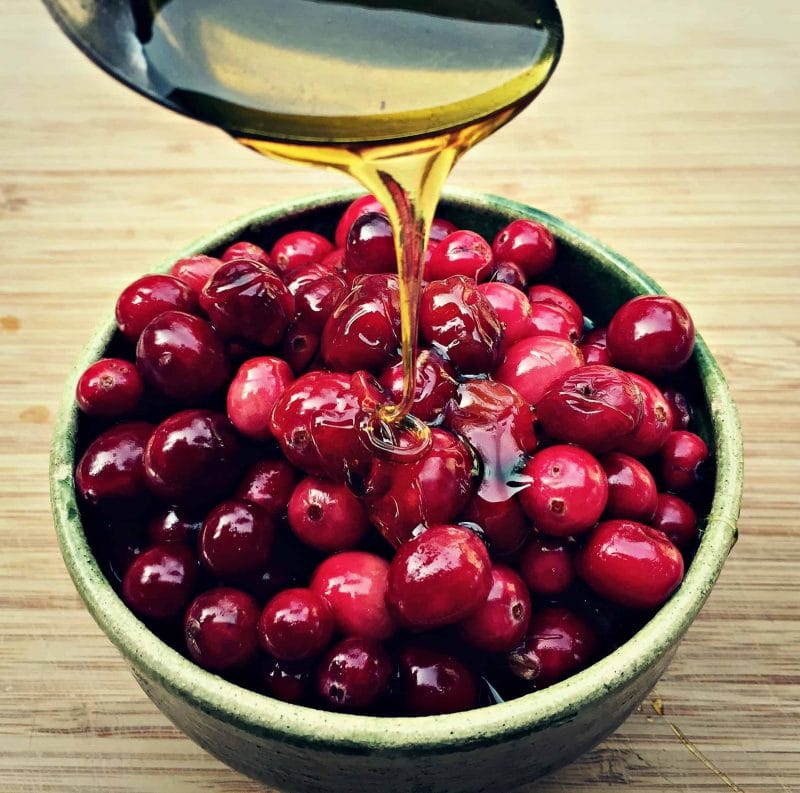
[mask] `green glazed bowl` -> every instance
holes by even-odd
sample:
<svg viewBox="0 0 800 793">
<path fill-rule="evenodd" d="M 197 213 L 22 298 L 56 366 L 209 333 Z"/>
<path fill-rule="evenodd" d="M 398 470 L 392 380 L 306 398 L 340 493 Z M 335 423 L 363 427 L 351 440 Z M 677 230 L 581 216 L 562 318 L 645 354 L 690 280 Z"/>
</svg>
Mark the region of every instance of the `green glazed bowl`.
<svg viewBox="0 0 800 793">
<path fill-rule="evenodd" d="M 151 633 L 126 607 L 101 572 L 82 528 L 73 482 L 78 419 L 74 390 L 80 372 L 103 355 L 115 332 L 113 317 L 109 315 L 85 349 L 68 384 L 54 433 L 51 460 L 51 491 L 56 530 L 63 556 L 77 589 L 97 623 L 123 654 L 144 691 L 171 721 L 211 754 L 243 773 L 290 793 L 469 793 L 507 791 L 566 764 L 614 730 L 645 697 L 668 665 L 678 644 L 703 605 L 735 540 L 742 485 L 742 439 L 736 411 L 722 373 L 700 338 L 683 387 L 691 394 L 701 433 L 709 443 L 716 460 L 713 499 L 699 548 L 679 589 L 642 629 L 614 652 L 565 681 L 544 690 L 497 705 L 459 714 L 416 718 L 372 717 L 331 713 L 280 702 L 239 687 L 193 664 Z M 490 239 L 507 222 L 522 216 L 544 222 L 559 240 L 559 281 L 595 321 L 605 323 L 624 300 L 640 294 L 661 292 L 659 286 L 624 258 L 560 220 L 535 209 L 497 197 L 449 191 L 440 206 L 440 213 L 461 227 L 477 231 Z M 163 262 L 163 271 L 177 258 L 202 253 L 217 254 L 235 239 L 246 238 L 267 247 L 288 230 L 308 227 L 331 237 L 337 218 L 357 192 L 339 192 L 262 210 L 227 225 Z"/>
</svg>

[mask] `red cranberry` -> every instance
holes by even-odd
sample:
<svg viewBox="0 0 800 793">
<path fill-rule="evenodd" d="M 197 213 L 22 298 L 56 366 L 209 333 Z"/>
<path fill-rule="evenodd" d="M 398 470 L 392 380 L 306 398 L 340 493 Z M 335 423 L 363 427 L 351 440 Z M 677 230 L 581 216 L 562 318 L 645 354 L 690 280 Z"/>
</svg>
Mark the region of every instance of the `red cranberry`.
<svg viewBox="0 0 800 793">
<path fill-rule="evenodd" d="M 348 549 L 357 545 L 369 529 L 370 524 L 363 506 L 345 485 L 309 476 L 299 483 L 292 494 L 288 507 L 288 517 L 290 528 L 303 543 L 320 551 L 329 553 Z"/>
<path fill-rule="evenodd" d="M 643 409 L 642 419 L 634 432 L 621 439 L 617 447 L 619 450 L 637 457 L 644 457 L 655 453 L 664 445 L 671 431 L 672 423 L 672 415 L 670 405 L 656 386 L 645 378 L 634 373 L 627 374 L 642 395 Z"/>
<path fill-rule="evenodd" d="M 155 545 L 166 544 L 182 544 L 195 547 L 199 533 L 202 527 L 202 519 L 198 520 L 194 515 L 174 507 L 164 508 L 152 518 L 148 525 L 148 536 L 151 543 Z"/>
<path fill-rule="evenodd" d="M 159 619 L 176 617 L 182 613 L 192 594 L 196 582 L 197 563 L 191 551 L 184 545 L 169 544 L 153 546 L 139 555 L 133 562 L 124 576 L 122 588 L 123 598 L 132 611 L 141 617 Z"/>
<path fill-rule="evenodd" d="M 545 534 L 557 536 L 567 536 L 586 531 L 596 523 L 605 508 L 608 496 L 608 483 L 600 463 L 588 452 L 578 447 L 565 445 L 555 445 L 537 452 L 523 470 L 523 477 L 530 482 L 529 486 L 520 492 L 519 497 L 522 507 L 537 529 Z"/>
<path fill-rule="evenodd" d="M 519 645 L 525 636 L 529 625 L 531 613 L 531 603 L 528 589 L 519 574 L 507 566 L 495 565 L 492 569 L 492 585 L 486 600 L 481 606 L 461 623 L 461 633 L 470 644 L 486 652 L 509 652 Z"/>
<path fill-rule="evenodd" d="M 649 523 L 653 528 L 662 532 L 678 547 L 684 549 L 691 546 L 697 539 L 698 535 L 697 517 L 695 511 L 686 501 L 675 495 L 667 493 L 658 493 L 655 513 Z"/>
<path fill-rule="evenodd" d="M 335 243 L 337 248 L 344 248 L 346 243 L 347 236 L 351 227 L 358 217 L 364 214 L 374 212 L 386 213 L 382 205 L 374 196 L 367 194 L 356 199 L 346 208 L 337 225 L 335 232 Z"/>
<path fill-rule="evenodd" d="M 224 414 L 203 410 L 186 410 L 175 414 L 166 419 L 155 429 L 145 449 L 143 460 L 147 486 L 157 495 L 169 503 L 180 505 L 212 503 L 227 492 L 236 480 L 237 474 L 238 443 L 232 427 Z"/>
<path fill-rule="evenodd" d="M 299 266 L 284 274 L 283 277 L 284 283 L 288 291 L 294 296 L 303 288 L 316 283 L 320 280 L 328 276 L 337 274 L 330 267 L 321 262 L 310 262 Z"/>
<path fill-rule="evenodd" d="M 583 313 L 580 307 L 567 293 L 560 289 L 549 284 L 538 284 L 529 288 L 528 293 L 528 299 L 532 304 L 541 302 L 553 304 L 565 310 L 574 320 L 578 328 L 582 328 L 584 322 Z"/>
<path fill-rule="evenodd" d="M 277 699 L 294 704 L 303 704 L 311 698 L 313 687 L 313 667 L 307 663 L 296 663 L 281 661 L 275 658 L 264 659 L 261 668 L 260 681 L 266 693 Z"/>
<path fill-rule="evenodd" d="M 283 358 L 290 367 L 293 373 L 298 376 L 309 370 L 317 355 L 320 343 L 320 335 L 297 322 L 292 322 L 289 326 L 281 348 L 281 354 Z"/>
<path fill-rule="evenodd" d="M 179 279 L 169 275 L 146 275 L 129 285 L 119 296 L 116 306 L 116 318 L 119 329 L 131 342 L 136 342 L 143 330 L 151 321 L 165 312 L 174 311 L 193 313 L 197 310 L 197 299 L 192 289 Z"/>
<path fill-rule="evenodd" d="M 143 383 L 135 365 L 122 359 L 109 358 L 100 360 L 89 366 L 80 377 L 76 390 L 76 399 L 81 410 L 88 415 L 97 416 L 119 417 L 131 413 L 138 407 L 143 391 Z"/>
<path fill-rule="evenodd" d="M 279 397 L 294 378 L 293 374 L 287 363 L 280 358 L 266 356 L 252 358 L 243 363 L 230 384 L 227 395 L 227 413 L 231 422 L 242 435 L 258 440 L 266 440 L 272 437 L 269 421 L 273 408 Z"/>
<path fill-rule="evenodd" d="M 657 487 L 652 475 L 642 463 L 627 454 L 617 453 L 610 453 L 601 458 L 601 463 L 606 474 L 608 482 L 608 499 L 605 512 L 606 516 L 612 518 L 621 518 L 648 523 L 653 516 L 657 505 Z"/>
<path fill-rule="evenodd" d="M 478 290 L 485 296 L 492 306 L 503 328 L 502 351 L 504 352 L 516 342 L 534 334 L 531 306 L 523 292 L 516 288 L 503 283 L 489 282 L 478 285 Z"/>
<path fill-rule="evenodd" d="M 556 247 L 552 234 L 543 224 L 527 219 L 517 219 L 505 226 L 495 237 L 492 248 L 496 259 L 516 263 L 523 269 L 529 278 L 538 277 L 551 268 L 555 261 Z"/>
<path fill-rule="evenodd" d="M 94 439 L 82 456 L 76 468 L 75 479 L 78 492 L 89 503 L 94 504 L 111 499 L 141 499 L 146 492 L 143 463 L 144 449 L 154 430 L 154 426 L 146 422 L 129 422 L 114 426 Z"/>
<path fill-rule="evenodd" d="M 659 376 L 677 371 L 688 361 L 694 348 L 695 334 L 693 322 L 686 308 L 674 298 L 658 295 L 644 295 L 628 301 L 616 312 L 608 326 L 608 348 L 614 365 L 649 376 Z"/>
<path fill-rule="evenodd" d="M 672 417 L 672 430 L 686 430 L 690 427 L 692 413 L 691 406 L 686 396 L 682 393 L 673 388 L 666 388 L 662 390 L 663 396 L 670 408 Z"/>
<path fill-rule="evenodd" d="M 567 590 L 575 579 L 575 566 L 570 548 L 566 541 L 538 536 L 534 536 L 522 555 L 519 564 L 519 571 L 531 592 L 548 597 L 559 595 Z"/>
<path fill-rule="evenodd" d="M 661 449 L 661 477 L 666 489 L 680 491 L 689 490 L 699 483 L 702 477 L 701 465 L 708 460 L 709 450 L 704 440 L 694 433 L 687 431 L 672 431 Z"/>
<path fill-rule="evenodd" d="M 486 501 L 478 495 L 474 495 L 459 520 L 476 524 L 482 529 L 487 539 L 493 557 L 500 557 L 512 555 L 521 548 L 530 533 L 530 529 L 517 497 L 513 497 L 497 502 Z"/>
<path fill-rule="evenodd" d="M 435 217 L 432 222 L 429 237 L 429 244 L 438 244 L 450 235 L 458 230 L 457 226 L 453 223 L 441 217 Z"/>
<path fill-rule="evenodd" d="M 184 635 L 189 654 L 198 665 L 215 672 L 224 671 L 244 666 L 255 657 L 257 641 L 257 625 L 260 613 L 259 605 L 252 597 L 237 589 L 223 587 L 205 591 L 191 602 L 184 620 Z"/>
<path fill-rule="evenodd" d="M 416 373 L 416 390 L 412 413 L 424 422 L 435 422 L 442 414 L 449 400 L 456 395 L 457 386 L 454 369 L 437 354 L 429 350 L 424 350 L 417 356 Z M 383 371 L 379 378 L 380 382 L 395 403 L 399 403 L 402 397 L 403 379 L 403 368 L 401 360 Z"/>
<path fill-rule="evenodd" d="M 236 491 L 236 497 L 256 504 L 269 513 L 272 517 L 276 517 L 286 510 L 291 496 L 298 479 L 296 470 L 287 462 L 282 459 L 257 461 L 245 474 Z"/>
<path fill-rule="evenodd" d="M 637 522 L 625 520 L 610 520 L 599 524 L 590 534 L 585 546 L 577 557 L 577 570 L 582 579 L 597 593 L 611 601 L 635 609 L 652 609 L 661 605 L 679 585 L 683 577 L 684 567 L 681 553 L 661 532 Z"/>
<path fill-rule="evenodd" d="M 300 285 L 295 292 L 295 323 L 300 326 L 317 334 L 321 334 L 327 321 L 349 291 L 345 281 L 340 275 L 333 273 L 328 273 L 308 283 Z"/>
<path fill-rule="evenodd" d="M 439 280 L 459 275 L 483 281 L 492 272 L 493 262 L 492 249 L 483 237 L 474 232 L 466 230 L 457 230 L 441 241 L 433 251 L 426 274 L 427 280 Z"/>
<path fill-rule="evenodd" d="M 339 642 L 326 654 L 319 667 L 317 679 L 317 691 L 325 704 L 338 710 L 365 711 L 377 704 L 386 693 L 393 668 L 389 655 L 377 640 L 361 637 L 352 637 Z"/>
<path fill-rule="evenodd" d="M 198 296 L 208 280 L 223 262 L 217 258 L 201 254 L 177 260 L 172 266 L 170 274 L 182 281 Z"/>
<path fill-rule="evenodd" d="M 334 630 L 334 621 L 327 601 L 308 588 L 294 588 L 282 591 L 273 597 L 263 610 L 258 623 L 258 639 L 263 650 L 280 660 L 287 661 L 298 661 L 318 655 L 330 644 Z"/>
<path fill-rule="evenodd" d="M 541 426 L 548 435 L 560 441 L 577 444 L 595 453 L 600 453 L 616 447 L 621 438 L 635 431 L 642 418 L 643 399 L 639 390 L 625 373 L 612 367 L 596 365 L 582 367 L 555 380 L 536 405 L 537 416 Z"/>
<path fill-rule="evenodd" d="M 544 335 L 564 338 L 576 344 L 580 338 L 582 325 L 577 325 L 571 315 L 564 309 L 554 304 L 546 302 L 535 302 L 529 304 L 531 309 L 530 318 L 531 331 L 528 335 Z"/>
<path fill-rule="evenodd" d="M 345 635 L 366 637 L 381 640 L 390 638 L 396 630 L 395 620 L 387 609 L 386 598 L 389 564 L 382 558 L 370 553 L 359 551 L 348 551 L 331 556 L 321 563 L 311 579 L 310 588 L 330 604 L 337 629 Z"/>
<path fill-rule="evenodd" d="M 273 264 L 269 256 L 263 248 L 247 241 L 239 241 L 231 245 L 225 250 L 220 258 L 223 263 L 239 260 L 249 260 L 253 262 L 261 264 L 267 267 L 272 267 Z"/>
<path fill-rule="evenodd" d="M 432 649 L 412 645 L 403 649 L 398 657 L 399 690 L 403 706 L 409 715 L 420 716 L 459 712 L 475 708 L 478 703 L 478 685 L 475 676 L 469 668 L 454 656 Z"/>
<path fill-rule="evenodd" d="M 475 533 L 461 526 L 440 525 L 432 527 L 400 546 L 389 566 L 387 601 L 404 626 L 416 630 L 423 630 L 460 622 L 478 609 L 486 600 L 492 586 L 492 571 L 486 546 Z"/>
<path fill-rule="evenodd" d="M 321 265 L 333 272 L 340 273 L 344 271 L 344 248 L 337 247 L 324 257 L 321 262 Z"/>
<path fill-rule="evenodd" d="M 229 377 L 229 363 L 225 347 L 209 323 L 195 316 L 175 311 L 169 311 L 161 314 L 150 322 L 140 335 L 136 348 L 137 366 L 142 377 L 147 384 L 165 396 L 181 404 L 190 404 L 203 401 L 223 387 Z"/>
<path fill-rule="evenodd" d="M 526 285 L 526 276 L 523 270 L 516 264 L 512 262 L 496 262 L 490 277 L 491 282 L 503 283 L 514 287 L 520 290 L 524 290 Z"/>
<path fill-rule="evenodd" d="M 348 233 L 345 245 L 344 266 L 348 272 L 356 274 L 393 273 L 397 271 L 397 259 L 391 223 L 386 215 L 381 212 L 370 212 L 361 215 L 354 221 Z"/>
<path fill-rule="evenodd" d="M 333 245 L 324 237 L 314 232 L 306 230 L 301 230 L 288 233 L 279 238 L 274 245 L 270 253 L 270 258 L 281 273 L 289 272 L 296 267 L 311 262 L 321 262 L 324 257 L 333 250 Z"/>
<path fill-rule="evenodd" d="M 580 348 L 583 354 L 585 360 L 588 365 L 610 365 L 611 361 L 610 355 L 607 348 L 605 328 L 596 328 L 587 332 L 584 336 L 580 344 Z"/>
</svg>

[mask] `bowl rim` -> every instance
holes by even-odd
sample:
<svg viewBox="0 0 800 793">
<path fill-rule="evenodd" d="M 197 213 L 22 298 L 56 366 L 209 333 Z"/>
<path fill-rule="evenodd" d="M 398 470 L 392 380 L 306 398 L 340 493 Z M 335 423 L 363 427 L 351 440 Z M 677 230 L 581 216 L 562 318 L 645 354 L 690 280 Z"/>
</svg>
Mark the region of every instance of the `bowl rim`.
<svg viewBox="0 0 800 793">
<path fill-rule="evenodd" d="M 578 710 L 625 686 L 676 645 L 702 607 L 738 534 L 736 526 L 741 501 L 743 458 L 742 435 L 737 412 L 723 376 L 702 338 L 698 336 L 694 355 L 699 367 L 716 445 L 716 474 L 714 496 L 702 541 L 679 589 L 635 635 L 607 656 L 564 681 L 543 690 L 488 707 L 454 714 L 417 717 L 385 717 L 342 714 L 286 703 L 243 688 L 199 667 L 160 640 L 130 611 L 101 572 L 82 529 L 73 480 L 74 450 L 78 411 L 74 396 L 77 379 L 85 368 L 102 354 L 114 330 L 113 316 L 108 316 L 98 327 L 80 355 L 66 386 L 54 426 L 50 462 L 51 502 L 60 550 L 77 590 L 99 626 L 140 676 L 163 686 L 171 694 L 251 734 L 297 745 L 310 745 L 329 751 L 370 754 L 381 752 L 421 754 L 460 751 L 571 721 Z M 647 293 L 664 293 L 660 287 L 624 257 L 562 220 L 521 203 L 490 194 L 448 188 L 442 201 L 478 210 L 501 210 L 545 223 L 557 237 L 590 252 L 618 270 Z M 254 224 L 262 226 L 290 215 L 354 199 L 364 191 L 353 189 L 321 193 L 251 212 L 204 236 L 161 263 L 161 272 L 178 259 L 208 250 L 220 241 Z"/>
</svg>

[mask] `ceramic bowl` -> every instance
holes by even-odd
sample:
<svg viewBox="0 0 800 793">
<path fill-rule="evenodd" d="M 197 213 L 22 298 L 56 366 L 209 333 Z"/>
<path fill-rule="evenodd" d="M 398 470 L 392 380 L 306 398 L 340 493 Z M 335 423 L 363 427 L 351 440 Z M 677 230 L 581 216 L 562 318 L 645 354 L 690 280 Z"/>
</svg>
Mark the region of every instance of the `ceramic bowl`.
<svg viewBox="0 0 800 793">
<path fill-rule="evenodd" d="M 701 543 L 680 588 L 643 628 L 615 651 L 562 683 L 508 702 L 459 714 L 416 718 L 373 717 L 337 714 L 283 703 L 239 687 L 193 664 L 151 633 L 125 606 L 100 570 L 84 533 L 74 488 L 75 447 L 79 423 L 73 388 L 80 371 L 103 355 L 114 334 L 113 316 L 107 317 L 84 351 L 69 382 L 54 433 L 51 464 L 52 503 L 61 551 L 77 589 L 97 623 L 122 653 L 144 691 L 170 720 L 207 751 L 234 768 L 281 791 L 296 793 L 469 793 L 507 791 L 565 765 L 614 730 L 645 697 L 668 665 L 678 644 L 703 605 L 735 540 L 742 484 L 742 451 L 740 425 L 724 379 L 703 341 L 699 338 L 684 384 L 694 404 L 701 433 L 711 445 L 716 462 L 713 492 Z M 638 294 L 662 292 L 657 284 L 627 260 L 561 220 L 526 206 L 496 197 L 450 191 L 440 205 L 440 213 L 461 227 L 473 229 L 490 238 L 509 220 L 525 216 L 546 223 L 559 241 L 559 281 L 597 322 L 605 322 L 623 301 Z M 357 193 L 340 192 L 261 210 L 229 224 L 164 261 L 163 271 L 177 258 L 198 253 L 219 253 L 229 242 L 242 237 L 269 247 L 280 235 L 294 228 L 309 228 L 331 235 L 337 218 Z"/>
</svg>

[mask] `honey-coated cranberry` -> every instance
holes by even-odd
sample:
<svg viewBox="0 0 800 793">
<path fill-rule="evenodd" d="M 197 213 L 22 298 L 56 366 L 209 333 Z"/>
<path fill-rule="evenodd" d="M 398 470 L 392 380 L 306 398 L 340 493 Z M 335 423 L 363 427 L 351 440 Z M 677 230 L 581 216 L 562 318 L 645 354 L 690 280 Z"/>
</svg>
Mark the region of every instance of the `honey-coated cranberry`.
<svg viewBox="0 0 800 793">
<path fill-rule="evenodd" d="M 519 572 L 532 593 L 548 597 L 558 595 L 566 591 L 575 579 L 575 568 L 572 553 L 567 541 L 534 535 L 519 560 Z"/>
<path fill-rule="evenodd" d="M 203 521 L 189 511 L 172 507 L 168 507 L 155 514 L 148 524 L 148 536 L 151 543 L 155 545 L 164 544 L 182 544 L 192 547 L 196 547 L 197 540 Z"/>
<path fill-rule="evenodd" d="M 457 230 L 441 240 L 432 253 L 426 273 L 427 280 L 439 280 L 459 275 L 474 279 L 478 281 L 487 279 L 493 269 L 493 258 L 492 249 L 483 237 L 476 233 L 468 230 Z"/>
<path fill-rule="evenodd" d="M 138 407 L 144 388 L 141 378 L 135 366 L 126 360 L 111 358 L 106 358 L 98 361 L 88 367 L 81 376 L 76 387 L 76 399 L 81 410 L 88 415 L 95 416 L 120 417 L 131 413 Z"/>
<path fill-rule="evenodd" d="M 417 355 L 416 374 L 416 387 L 412 413 L 422 421 L 433 422 L 440 418 L 447 404 L 456 395 L 457 385 L 454 368 L 433 351 L 424 350 Z M 396 404 L 402 399 L 403 378 L 403 366 L 401 360 L 383 371 L 378 380 Z"/>
<path fill-rule="evenodd" d="M 520 290 L 524 290 L 526 285 L 526 275 L 520 266 L 512 262 L 495 262 L 489 281 L 494 282 L 507 284 Z"/>
<path fill-rule="evenodd" d="M 581 340 L 580 347 L 587 365 L 610 365 L 611 359 L 607 349 L 606 328 L 594 328 L 586 333 Z"/>
<path fill-rule="evenodd" d="M 282 459 L 274 460 L 262 460 L 252 465 L 246 472 L 240 481 L 235 494 L 237 498 L 249 501 L 261 507 L 274 518 L 286 510 L 292 493 L 298 480 L 297 472 L 289 463 Z"/>
<path fill-rule="evenodd" d="M 634 373 L 628 373 L 628 376 L 639 390 L 642 396 L 642 418 L 635 430 L 630 434 L 622 438 L 617 445 L 618 450 L 637 457 L 644 457 L 654 454 L 663 446 L 670 434 L 673 422 L 671 407 L 659 389 L 649 380 Z"/>
<path fill-rule="evenodd" d="M 270 253 L 270 259 L 281 273 L 289 272 L 296 267 L 311 262 L 321 262 L 327 254 L 333 250 L 333 246 L 329 240 L 314 232 L 307 230 L 300 230 L 287 233 L 278 239 L 273 246 Z"/>
<path fill-rule="evenodd" d="M 265 250 L 259 246 L 249 241 L 239 241 L 228 246 L 221 256 L 221 261 L 225 263 L 237 260 L 248 260 L 268 267 L 272 267 L 273 263 Z"/>
<path fill-rule="evenodd" d="M 660 471 L 662 480 L 667 490 L 681 491 L 690 490 L 702 480 L 702 465 L 708 460 L 709 450 L 704 440 L 694 433 L 687 431 L 672 431 L 660 451 L 661 463 Z"/>
<path fill-rule="evenodd" d="M 389 655 L 377 640 L 361 637 L 350 637 L 333 646 L 321 661 L 317 676 L 317 691 L 323 702 L 328 706 L 338 710 L 353 711 L 364 711 L 370 709 L 382 699 L 386 692 L 393 668 Z"/>
<path fill-rule="evenodd" d="M 373 195 L 367 194 L 356 199 L 346 208 L 338 222 L 335 232 L 335 242 L 336 248 L 344 248 L 346 243 L 347 236 L 351 227 L 358 217 L 364 214 L 375 212 L 386 214 L 383 206 Z"/>
<path fill-rule="evenodd" d="M 124 576 L 122 587 L 123 598 L 128 606 L 139 616 L 147 618 L 160 619 L 176 617 L 182 613 L 193 592 L 197 575 L 197 563 L 190 549 L 183 544 L 155 545 L 142 553 L 133 561 Z"/>
<path fill-rule="evenodd" d="M 227 412 L 230 421 L 242 435 L 257 440 L 266 440 L 272 437 L 269 421 L 273 408 L 279 397 L 290 383 L 294 380 L 294 376 L 288 364 L 282 359 L 270 356 L 250 358 L 242 364 L 229 385 L 226 402 Z"/>
<path fill-rule="evenodd" d="M 583 312 L 577 303 L 567 293 L 555 286 L 548 284 L 537 284 L 530 287 L 528 291 L 528 299 L 532 304 L 541 302 L 553 304 L 565 310 L 573 319 L 579 328 L 583 328 Z"/>
<path fill-rule="evenodd" d="M 608 481 L 608 499 L 605 511 L 606 516 L 612 518 L 624 518 L 649 524 L 657 506 L 658 495 L 655 481 L 649 470 L 638 460 L 626 454 L 614 452 L 604 455 L 600 460 Z"/>
<path fill-rule="evenodd" d="M 550 269 L 555 262 L 556 246 L 552 234 L 543 224 L 527 219 L 517 219 L 505 226 L 495 237 L 492 248 L 496 259 L 516 263 L 523 269 L 529 279 L 538 277 Z"/>
<path fill-rule="evenodd" d="M 263 650 L 282 661 L 296 661 L 310 658 L 319 654 L 327 647 L 332 638 L 334 630 L 334 621 L 327 601 L 308 588 L 291 588 L 276 594 L 267 604 L 261 614 L 258 625 L 258 639 Z"/>
<path fill-rule="evenodd" d="M 170 274 L 182 281 L 198 296 L 209 279 L 222 263 L 221 259 L 201 254 L 177 260 L 170 269 Z"/>
<path fill-rule="evenodd" d="M 656 511 L 649 523 L 654 528 L 662 532 L 677 546 L 682 549 L 689 547 L 697 540 L 698 535 L 697 516 L 691 505 L 678 496 L 668 493 L 658 493 Z"/>
<path fill-rule="evenodd" d="M 486 500 L 475 494 L 459 518 L 463 522 L 474 523 L 482 529 L 486 537 L 492 557 L 502 557 L 512 555 L 522 547 L 530 532 L 530 527 L 516 496 L 493 502 Z"/>
<path fill-rule="evenodd" d="M 662 390 L 663 396 L 671 410 L 673 430 L 687 430 L 690 426 L 692 414 L 691 406 L 687 397 L 681 392 L 673 388 L 666 388 Z"/>
<path fill-rule="evenodd" d="M 522 339 L 535 334 L 532 319 L 531 305 L 521 290 L 504 283 L 489 282 L 478 285 L 478 290 L 485 296 L 492 306 L 503 328 L 502 351 L 504 352 L 513 344 Z"/>
<path fill-rule="evenodd" d="M 391 223 L 386 215 L 381 212 L 369 212 L 361 215 L 354 221 L 347 235 L 343 264 L 348 273 L 359 274 L 392 273 L 397 272 L 397 260 Z"/>
<path fill-rule="evenodd" d="M 410 715 L 420 716 L 459 712 L 476 707 L 478 698 L 478 685 L 474 674 L 465 664 L 453 655 L 429 648 L 411 645 L 404 648 L 399 654 L 398 663 L 399 692 L 404 710 Z"/>
<path fill-rule="evenodd" d="M 300 326 L 317 334 L 321 334 L 327 321 L 349 290 L 345 281 L 341 276 L 335 273 L 327 273 L 307 283 L 301 284 L 294 293 L 295 297 L 295 323 Z"/>
<path fill-rule="evenodd" d="M 146 275 L 130 284 L 120 295 L 116 304 L 116 318 L 119 329 L 129 341 L 136 342 L 145 327 L 155 318 L 167 311 L 175 311 L 193 313 L 197 311 L 197 299 L 192 289 L 176 277 L 169 275 Z"/>
</svg>

